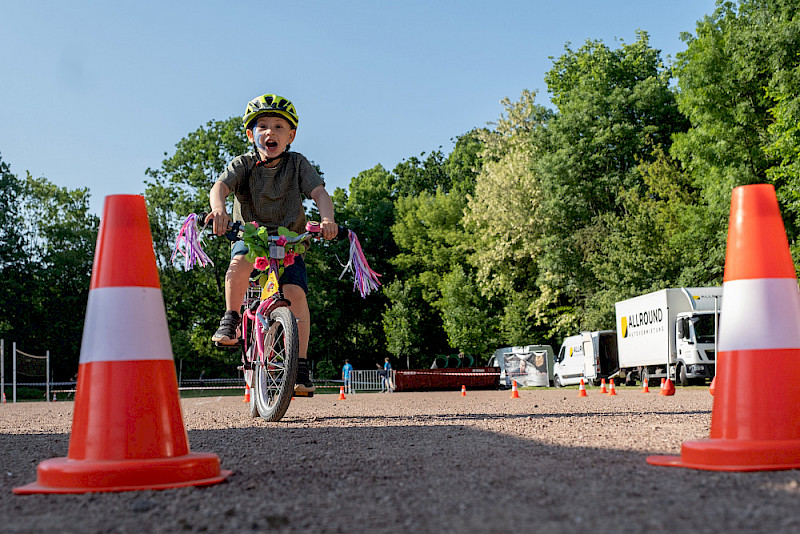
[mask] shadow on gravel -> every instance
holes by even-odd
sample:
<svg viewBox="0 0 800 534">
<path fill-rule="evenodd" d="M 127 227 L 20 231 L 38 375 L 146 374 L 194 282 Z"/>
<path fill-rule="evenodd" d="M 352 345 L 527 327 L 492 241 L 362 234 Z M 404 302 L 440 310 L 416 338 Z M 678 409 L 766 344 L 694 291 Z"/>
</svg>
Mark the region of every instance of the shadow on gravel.
<svg viewBox="0 0 800 534">
<path fill-rule="evenodd" d="M 218 453 L 223 467 L 236 473 L 225 483 L 209 487 L 111 494 L 14 496 L 10 488 L 34 480 L 36 464 L 47 458 L 66 455 L 69 440 L 67 434 L 0 435 L 2 482 L 0 489 L 1 532 L 322 532 L 593 532 L 713 532 L 796 531 L 800 526 L 797 504 L 800 472 L 718 473 L 648 466 L 644 453 L 590 446 L 565 447 L 545 444 L 538 437 L 521 438 L 456 424 L 338 427 L 314 424 L 306 428 L 273 425 L 248 428 L 188 432 L 192 450 Z M 549 429 L 540 429 L 542 439 Z"/>
<path fill-rule="evenodd" d="M 440 414 L 396 415 L 386 415 L 382 414 L 371 416 L 373 420 L 388 422 L 392 421 L 405 422 L 441 420 L 442 421 L 455 421 L 466 420 L 470 421 L 483 420 L 492 421 L 501 420 L 538 420 L 561 419 L 573 419 L 578 421 L 591 418 L 604 417 L 611 419 L 617 419 L 621 416 L 632 415 L 640 416 L 655 415 L 710 415 L 712 410 L 676 410 L 672 411 L 666 410 L 651 411 L 645 410 L 632 410 L 611 412 L 605 411 L 579 412 L 567 413 L 562 412 L 510 414 L 502 413 L 462 413 Z M 316 422 L 326 422 L 356 420 L 364 421 L 364 416 L 334 415 L 330 416 L 316 416 L 311 419 Z M 294 418 L 287 416 L 283 422 L 301 422 L 309 420 L 308 418 Z"/>
</svg>

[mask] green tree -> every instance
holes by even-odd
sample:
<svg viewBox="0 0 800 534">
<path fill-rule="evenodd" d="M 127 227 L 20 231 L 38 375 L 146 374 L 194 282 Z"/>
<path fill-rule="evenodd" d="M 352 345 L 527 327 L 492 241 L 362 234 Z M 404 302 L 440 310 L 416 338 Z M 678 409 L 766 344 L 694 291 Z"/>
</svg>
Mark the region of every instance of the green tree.
<svg viewBox="0 0 800 534">
<path fill-rule="evenodd" d="M 466 353 L 481 355 L 486 355 L 498 342 L 496 334 L 496 319 L 480 294 L 479 290 L 469 275 L 461 266 L 457 265 L 442 278 L 441 289 L 441 299 L 435 304 L 441 311 L 443 324 L 450 346 Z"/>
<path fill-rule="evenodd" d="M 49 349 L 51 356 L 51 372 L 56 379 L 67 380 L 77 371 L 82 333 L 92 267 L 92 261 L 99 221 L 89 210 L 89 192 L 85 188 L 72 190 L 56 186 L 44 178 L 33 178 L 29 174 L 22 181 L 12 174 L 8 165 L 0 161 L 0 190 L 2 226 L 0 233 L 0 262 L 3 274 L 0 281 L 0 298 L 3 314 L 0 324 L 0 338 L 16 341 L 20 349 L 31 353 L 42 354 Z"/>
<path fill-rule="evenodd" d="M 589 41 L 577 51 L 567 48 L 545 77 L 558 112 L 547 126 L 549 148 L 535 164 L 541 187 L 540 210 L 541 233 L 538 283 L 544 298 L 536 300 L 537 313 L 551 314 L 555 309 L 562 326 L 557 331 L 562 336 L 572 329 L 589 327 L 584 311 L 603 287 L 592 269 L 592 258 L 602 258 L 603 218 L 609 214 L 624 215 L 621 193 L 641 186 L 642 178 L 637 166 L 654 160 L 652 146 L 670 147 L 672 134 L 686 130 L 687 122 L 678 110 L 670 84 L 670 71 L 662 65 L 659 51 L 651 48 L 647 34 L 639 31 L 636 42 L 612 49 L 598 41 Z M 606 317 L 613 317 L 613 307 L 605 310 Z"/>
<path fill-rule="evenodd" d="M 504 98 L 505 113 L 499 118 L 494 131 L 481 131 L 479 137 L 483 146 L 483 163 L 474 192 L 469 198 L 464 220 L 470 236 L 474 241 L 469 260 L 476 270 L 476 280 L 482 294 L 504 310 L 499 323 L 501 344 L 529 344 L 534 341 L 543 341 L 552 327 L 554 317 L 547 313 L 548 307 L 534 304 L 547 296 L 538 285 L 538 259 L 541 254 L 542 224 L 540 211 L 541 183 L 534 164 L 548 149 L 547 126 L 554 116 L 551 111 L 535 103 L 535 92 L 524 91 L 517 103 Z"/>
<path fill-rule="evenodd" d="M 452 301 L 442 301 L 442 274 L 450 272 L 454 266 L 466 265 L 468 253 L 472 244 L 462 225 L 463 213 L 469 192 L 473 190 L 480 163 L 479 155 L 481 143 L 475 132 L 470 132 L 456 139 L 454 150 L 446 157 L 438 151 L 422 163 L 413 159 L 398 165 L 395 171 L 398 195 L 394 203 L 395 220 L 391 230 L 397 250 L 392 260 L 399 281 L 386 288 L 385 293 L 390 302 L 383 314 L 383 323 L 390 352 L 418 366 L 428 367 L 432 356 L 449 351 L 447 337 L 442 327 L 447 305 Z"/>
<path fill-rule="evenodd" d="M 419 303 L 422 301 L 420 287 L 410 283 L 404 283 L 401 279 L 396 279 L 384 288 L 384 293 L 390 302 L 387 306 L 382 316 L 383 327 L 386 338 L 386 350 L 412 369 L 429 366 L 430 355 L 444 350 L 441 342 L 431 347 L 428 334 L 436 329 L 431 327 L 428 321 L 430 313 L 424 316 L 420 314 Z"/>
<path fill-rule="evenodd" d="M 180 255 L 175 266 L 170 262 L 181 222 L 189 214 L 209 211 L 208 195 L 214 181 L 233 157 L 248 151 L 249 147 L 238 116 L 223 121 L 210 121 L 178 142 L 172 155 L 166 154 L 159 169 L 148 169 L 145 193 L 173 347 L 176 359 L 183 360 L 184 374 L 197 374 L 206 369 L 208 375 L 228 373 L 240 359 L 238 352 L 217 350 L 208 340 L 216 329 L 223 306 L 225 273 L 229 262 L 229 243 L 226 239 L 207 237 L 204 241 L 204 249 L 214 261 L 214 266 L 184 271 Z"/>
</svg>

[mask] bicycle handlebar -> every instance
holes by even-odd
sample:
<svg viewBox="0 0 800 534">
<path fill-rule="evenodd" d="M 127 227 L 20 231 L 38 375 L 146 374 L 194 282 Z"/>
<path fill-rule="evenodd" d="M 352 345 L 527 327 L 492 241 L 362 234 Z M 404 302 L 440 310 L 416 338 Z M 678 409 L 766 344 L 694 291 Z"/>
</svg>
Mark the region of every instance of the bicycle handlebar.
<svg viewBox="0 0 800 534">
<path fill-rule="evenodd" d="M 311 221 L 306 224 L 306 232 L 295 237 L 286 237 L 287 243 L 292 244 L 298 243 L 312 237 L 318 237 L 321 232 L 321 225 L 315 221 Z M 237 241 L 241 240 L 239 234 L 243 229 L 243 223 L 237 221 L 228 223 L 227 232 L 223 235 L 231 241 Z M 335 239 L 340 241 L 349 238 L 349 231 L 345 226 L 338 225 L 338 231 Z M 197 217 L 198 221 L 205 221 L 209 213 L 200 213 Z M 280 236 L 269 236 L 267 241 L 277 241 Z"/>
</svg>

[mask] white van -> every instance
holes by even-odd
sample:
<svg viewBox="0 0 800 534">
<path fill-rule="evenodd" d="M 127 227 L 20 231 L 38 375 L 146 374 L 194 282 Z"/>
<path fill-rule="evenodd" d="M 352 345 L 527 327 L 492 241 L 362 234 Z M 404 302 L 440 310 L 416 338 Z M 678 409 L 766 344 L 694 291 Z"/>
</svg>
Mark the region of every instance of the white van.
<svg viewBox="0 0 800 534">
<path fill-rule="evenodd" d="M 619 361 L 617 351 L 616 331 L 610 330 L 606 331 L 584 332 L 565 339 L 558 354 L 555 359 L 554 374 L 554 383 L 556 387 L 579 384 L 582 378 L 588 384 L 598 384 L 603 377 L 607 379 L 619 374 Z"/>
</svg>

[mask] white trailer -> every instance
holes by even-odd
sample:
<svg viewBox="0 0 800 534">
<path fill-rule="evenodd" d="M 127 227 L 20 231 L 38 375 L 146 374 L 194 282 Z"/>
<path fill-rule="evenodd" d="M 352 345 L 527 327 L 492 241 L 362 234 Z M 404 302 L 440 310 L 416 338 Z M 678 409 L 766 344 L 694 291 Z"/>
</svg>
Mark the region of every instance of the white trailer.
<svg viewBox="0 0 800 534">
<path fill-rule="evenodd" d="M 522 387 L 539 386 L 548 386 L 553 382 L 554 352 L 550 345 L 530 345 L 526 346 L 507 347 L 496 350 L 494 355 L 489 359 L 488 366 L 498 368 L 500 375 L 500 388 L 512 388 L 512 381 L 517 381 L 518 386 Z"/>
<path fill-rule="evenodd" d="M 618 302 L 615 305 L 620 372 L 626 374 L 626 384 L 634 384 L 636 379 L 647 380 L 650 385 L 658 385 L 661 378 L 667 377 L 684 386 L 692 382 L 701 383 L 714 377 L 718 321 L 722 302 L 722 287 L 676 288 L 665 289 Z"/>
</svg>

